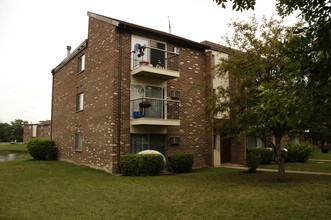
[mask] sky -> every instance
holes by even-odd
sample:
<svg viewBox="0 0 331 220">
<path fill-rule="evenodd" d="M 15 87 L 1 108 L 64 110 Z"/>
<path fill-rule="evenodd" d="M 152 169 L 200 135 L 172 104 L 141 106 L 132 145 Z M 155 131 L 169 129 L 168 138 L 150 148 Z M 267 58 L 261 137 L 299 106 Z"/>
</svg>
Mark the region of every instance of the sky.
<svg viewBox="0 0 331 220">
<path fill-rule="evenodd" d="M 246 20 L 254 14 L 260 19 L 263 15 L 268 16 L 277 15 L 275 7 L 275 0 L 258 0 L 254 11 L 236 12 L 231 10 L 231 6 L 224 9 L 211 0 L 142 0 L 136 1 L 130 0 L 7 0 L 0 0 L 0 123 L 9 123 L 17 119 L 22 119 L 32 123 L 51 119 L 52 77 L 51 70 L 55 67 L 65 58 L 67 53 L 66 48 L 68 44 L 74 49 L 87 38 L 88 26 L 88 20 L 87 11 L 166 32 L 169 31 L 168 16 L 170 19 L 171 33 L 197 42 L 207 40 L 217 43 L 223 43 L 222 38 L 230 29 L 227 24 L 236 19 Z M 294 15 L 286 19 L 286 24 L 292 24 L 296 20 Z"/>
</svg>

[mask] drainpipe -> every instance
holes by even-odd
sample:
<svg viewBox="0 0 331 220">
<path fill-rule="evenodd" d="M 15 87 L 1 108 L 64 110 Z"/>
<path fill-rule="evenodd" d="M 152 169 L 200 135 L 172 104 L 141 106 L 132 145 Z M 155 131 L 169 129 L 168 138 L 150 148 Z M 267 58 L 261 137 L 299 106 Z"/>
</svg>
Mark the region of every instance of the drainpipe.
<svg viewBox="0 0 331 220">
<path fill-rule="evenodd" d="M 121 121 L 122 117 L 121 113 L 122 111 L 121 102 L 121 98 L 122 90 L 121 92 L 122 82 L 122 69 L 123 71 L 122 65 L 123 57 L 122 52 L 123 54 L 122 43 L 122 37 L 123 29 L 120 29 L 119 32 L 119 59 L 118 78 L 118 83 L 117 92 L 118 96 L 117 105 L 118 106 L 117 113 L 117 171 L 119 174 L 120 170 L 120 162 L 121 142 Z"/>
</svg>

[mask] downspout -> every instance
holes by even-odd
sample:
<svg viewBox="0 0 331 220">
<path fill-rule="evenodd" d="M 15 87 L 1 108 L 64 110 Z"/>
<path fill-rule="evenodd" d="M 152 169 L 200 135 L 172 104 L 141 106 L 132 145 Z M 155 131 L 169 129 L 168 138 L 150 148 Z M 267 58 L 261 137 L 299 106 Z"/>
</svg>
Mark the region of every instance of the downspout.
<svg viewBox="0 0 331 220">
<path fill-rule="evenodd" d="M 52 75 L 52 94 L 51 109 L 51 133 L 50 138 L 53 139 L 53 113 L 54 97 L 54 77 L 55 73 L 54 69 L 51 71 Z"/>
<path fill-rule="evenodd" d="M 117 105 L 118 106 L 117 113 L 117 171 L 119 174 L 120 170 L 120 165 L 121 145 L 121 129 L 122 113 L 121 115 L 122 109 L 121 102 L 122 96 L 121 98 L 122 92 L 121 90 L 122 86 L 122 72 L 123 70 L 122 65 L 123 57 L 122 52 L 123 54 L 122 43 L 122 30 L 124 29 L 119 29 L 119 59 L 118 78 L 118 83 L 117 92 L 118 96 Z"/>
</svg>

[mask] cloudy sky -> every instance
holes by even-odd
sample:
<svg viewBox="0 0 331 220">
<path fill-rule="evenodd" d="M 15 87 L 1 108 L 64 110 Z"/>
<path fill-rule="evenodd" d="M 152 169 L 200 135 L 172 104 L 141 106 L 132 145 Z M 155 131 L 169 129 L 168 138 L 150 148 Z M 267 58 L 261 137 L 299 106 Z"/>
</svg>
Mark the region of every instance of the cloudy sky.
<svg viewBox="0 0 331 220">
<path fill-rule="evenodd" d="M 229 30 L 227 24 L 234 18 L 246 19 L 254 13 L 259 17 L 263 15 L 269 17 L 275 13 L 275 0 L 257 0 L 256 10 L 242 13 L 232 11 L 230 7 L 223 9 L 211 0 L 169 0 L 165 1 L 151 0 L 50 0 L 0 0 L 0 123 L 8 123 L 16 119 L 22 119 L 35 123 L 41 120 L 51 119 L 51 103 L 52 75 L 50 71 L 66 57 L 66 46 L 70 44 L 74 50 L 87 37 L 88 23 L 87 11 L 92 12 L 155 29 L 168 32 L 168 16 L 170 17 L 171 33 L 183 37 L 199 42 L 207 40 L 222 44 L 221 37 Z M 292 23 L 295 17 L 290 17 L 287 22 Z"/>
</svg>

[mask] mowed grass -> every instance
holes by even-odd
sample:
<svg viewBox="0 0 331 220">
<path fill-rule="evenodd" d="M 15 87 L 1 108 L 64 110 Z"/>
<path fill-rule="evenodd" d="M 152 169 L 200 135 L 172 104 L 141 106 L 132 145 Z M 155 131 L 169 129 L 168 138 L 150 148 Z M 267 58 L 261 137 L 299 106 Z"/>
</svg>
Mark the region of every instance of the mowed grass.
<svg viewBox="0 0 331 220">
<path fill-rule="evenodd" d="M 331 176 L 287 174 L 287 181 L 281 183 L 275 181 L 277 174 L 259 172 L 255 174 L 249 174 L 238 170 L 222 168 L 206 169 L 200 169 L 188 174 L 155 176 L 156 177 L 130 177 L 116 176 L 100 171 L 63 162 L 52 161 L 48 162 L 27 160 L 23 161 L 0 162 L 0 219 L 125 219 L 320 219 L 330 219 L 331 213 Z"/>
<path fill-rule="evenodd" d="M 330 151 L 327 153 L 323 153 L 322 154 L 321 149 L 316 149 L 316 147 L 309 158 L 312 159 L 330 160 L 331 160 L 331 148 Z"/>
<path fill-rule="evenodd" d="M 2 143 L 0 143 L 0 144 L 0 150 L 4 150 L 19 151 L 27 151 L 27 149 L 26 144 L 19 143 L 19 144 Z"/>
<path fill-rule="evenodd" d="M 285 169 L 288 170 L 302 171 L 319 172 L 331 173 L 331 161 L 319 161 L 309 160 L 305 163 L 286 163 L 285 165 Z M 261 165 L 260 168 L 277 169 L 278 169 L 278 165 L 277 164 L 273 164 L 271 165 Z"/>
<path fill-rule="evenodd" d="M 331 173 L 331 151 L 327 154 L 322 153 L 320 149 L 314 149 L 314 152 L 309 156 L 309 160 L 305 163 L 286 163 L 285 165 L 285 169 L 288 170 L 306 171 L 317 172 L 322 172 Z M 271 165 L 261 165 L 261 169 L 262 168 L 279 169 L 277 164 L 273 164 Z M 326 160 L 324 161 L 318 161 L 320 160 Z"/>
</svg>

